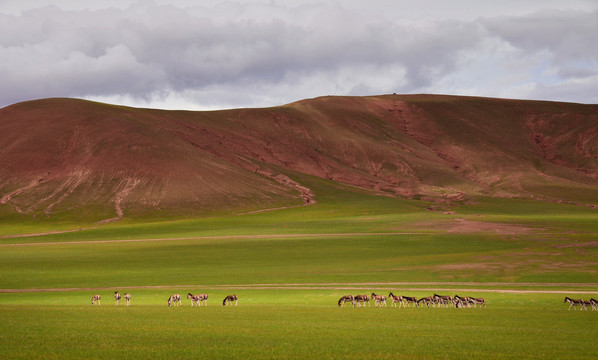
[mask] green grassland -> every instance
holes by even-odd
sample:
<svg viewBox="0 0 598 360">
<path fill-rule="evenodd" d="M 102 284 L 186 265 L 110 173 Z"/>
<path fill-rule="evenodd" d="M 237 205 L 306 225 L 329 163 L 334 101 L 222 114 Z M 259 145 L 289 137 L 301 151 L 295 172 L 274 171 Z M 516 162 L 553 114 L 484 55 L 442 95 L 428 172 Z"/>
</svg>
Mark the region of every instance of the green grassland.
<svg viewBox="0 0 598 360">
<path fill-rule="evenodd" d="M 485 309 L 424 308 L 338 308 L 335 303 L 342 292 L 315 290 L 239 290 L 240 307 L 223 307 L 218 304 L 219 297 L 206 307 L 191 307 L 185 302 L 182 308 L 169 308 L 164 305 L 168 291 L 155 292 L 147 291 L 136 292 L 131 307 L 115 307 L 109 297 L 99 308 L 88 305 L 2 305 L 0 342 L 4 358 L 43 358 L 47 359 L 116 357 L 130 359 L 145 357 L 154 358 L 291 358 L 295 359 L 311 357 L 345 359 L 373 357 L 391 359 L 446 359 L 458 357 L 504 359 L 553 359 L 594 358 L 597 312 L 585 311 L 567 311 L 560 297 L 555 295 L 499 294 L 486 296 L 489 302 Z M 50 301 L 78 302 L 88 301 L 90 293 L 75 292 Z M 153 303 L 157 301 L 163 304 L 139 305 L 140 302 Z M 222 289 L 213 295 L 224 295 Z M 427 292 L 411 292 L 413 296 Z M 45 297 L 36 297 L 43 302 Z"/>
<path fill-rule="evenodd" d="M 65 218 L 21 221 L 18 217 L 2 219 L 0 249 L 0 354 L 7 359 L 32 358 L 58 359 L 71 358 L 270 358 L 277 359 L 317 357 L 343 359 L 371 357 L 400 359 L 501 358 L 545 359 L 595 358 L 598 311 L 568 311 L 563 296 L 598 298 L 598 210 L 578 205 L 519 199 L 495 199 L 481 196 L 445 204 L 437 211 L 430 211 L 427 201 L 391 198 L 314 179 L 303 179 L 317 193 L 317 204 L 260 212 L 241 209 L 231 214 L 209 214 L 201 218 L 125 218 L 118 223 L 101 225 Z M 435 293 L 484 297 L 489 305 L 484 309 L 410 308 L 338 308 L 337 301 L 343 294 L 373 293 L 423 296 Z M 187 299 L 181 308 L 167 308 L 166 299 L 175 291 L 181 294 L 209 292 L 209 307 L 192 308 Z M 115 306 L 111 295 L 115 289 L 133 294 L 132 307 Z M 229 293 L 239 294 L 239 307 L 223 307 L 220 302 Z M 103 297 L 101 307 L 90 306 L 91 295 L 98 293 Z M 78 230 L 33 236 L 13 236 L 65 230 Z M 484 225 L 467 229 L 457 226 L 463 224 Z"/>
</svg>

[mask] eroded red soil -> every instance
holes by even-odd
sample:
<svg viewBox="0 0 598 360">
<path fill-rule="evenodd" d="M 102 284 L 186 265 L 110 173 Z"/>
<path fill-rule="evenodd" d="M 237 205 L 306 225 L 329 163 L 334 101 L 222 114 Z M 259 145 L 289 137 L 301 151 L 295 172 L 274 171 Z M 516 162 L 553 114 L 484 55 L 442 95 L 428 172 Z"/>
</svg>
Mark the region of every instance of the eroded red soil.
<svg viewBox="0 0 598 360">
<path fill-rule="evenodd" d="M 521 197 L 588 204 L 598 203 L 598 106 L 574 104 L 426 95 L 390 95 L 373 97 L 323 97 L 272 108 L 203 112 L 163 111 L 128 108 L 70 99 L 48 99 L 17 104 L 0 110 L 0 207 L 6 212 L 17 212 L 33 216 L 51 216 L 56 213 L 84 211 L 106 221 L 115 221 L 124 216 L 151 212 L 189 214 L 229 208 L 266 208 L 315 203 L 318 195 L 295 175 L 306 174 L 394 196 L 423 199 L 437 203 L 430 210 L 447 211 L 443 204 L 462 201 L 473 195 Z M 460 194 L 461 199 L 449 199 L 446 194 Z M 462 229 L 475 225 L 463 222 Z"/>
</svg>

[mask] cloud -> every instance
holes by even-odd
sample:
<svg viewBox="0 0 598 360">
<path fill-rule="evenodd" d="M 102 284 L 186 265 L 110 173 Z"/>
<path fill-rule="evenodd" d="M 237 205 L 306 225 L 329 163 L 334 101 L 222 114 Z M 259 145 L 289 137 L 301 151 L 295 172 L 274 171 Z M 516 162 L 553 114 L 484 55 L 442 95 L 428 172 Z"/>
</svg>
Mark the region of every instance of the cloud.
<svg viewBox="0 0 598 360">
<path fill-rule="evenodd" d="M 55 6 L 41 7 L 13 15 L 0 15 L 0 75 L 5 89 L 0 96 L 0 106 L 37 97 L 66 96 L 111 100 L 143 106 L 210 108 L 275 105 L 309 97 L 330 94 L 375 94 L 389 92 L 440 92 L 490 96 L 544 96 L 577 96 L 577 101 L 595 99 L 575 90 L 576 85 L 591 90 L 596 82 L 596 39 L 596 12 L 537 12 L 522 16 L 512 15 L 470 19 L 466 18 L 428 17 L 421 19 L 399 15 L 402 9 L 393 2 L 380 2 L 387 7 L 371 6 L 363 9 L 354 3 L 324 3 L 298 2 L 294 4 L 216 2 L 210 7 L 180 7 L 143 1 L 124 7 L 65 10 Z"/>
<path fill-rule="evenodd" d="M 587 92 L 598 87 L 598 49 L 595 45 L 598 41 L 598 11 L 591 12 L 543 10 L 525 16 L 513 17 L 499 17 L 479 20 L 492 38 L 493 36 L 512 48 L 509 52 L 504 52 L 503 66 L 512 66 L 517 63 L 519 73 L 527 72 L 530 78 L 525 85 L 528 97 L 573 101 L 598 102 L 596 92 Z"/>
</svg>

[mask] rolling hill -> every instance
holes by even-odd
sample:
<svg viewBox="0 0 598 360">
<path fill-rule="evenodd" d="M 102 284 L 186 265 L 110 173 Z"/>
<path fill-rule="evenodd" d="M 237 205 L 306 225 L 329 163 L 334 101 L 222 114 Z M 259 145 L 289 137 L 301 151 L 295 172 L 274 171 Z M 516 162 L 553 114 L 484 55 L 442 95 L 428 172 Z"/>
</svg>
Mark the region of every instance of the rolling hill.
<svg viewBox="0 0 598 360">
<path fill-rule="evenodd" d="M 320 97 L 271 108 L 196 112 L 139 109 L 64 98 L 43 99 L 15 104 L 0 110 L 0 216 L 16 215 L 52 217 L 61 214 L 76 213 L 106 221 L 152 213 L 194 215 L 234 209 L 252 210 L 313 203 L 319 195 L 300 181 L 303 176 L 308 175 L 385 194 L 440 203 L 466 199 L 477 195 L 532 198 L 547 201 L 561 201 L 593 206 L 598 202 L 598 105 L 435 95 L 384 95 L 365 97 Z"/>
</svg>

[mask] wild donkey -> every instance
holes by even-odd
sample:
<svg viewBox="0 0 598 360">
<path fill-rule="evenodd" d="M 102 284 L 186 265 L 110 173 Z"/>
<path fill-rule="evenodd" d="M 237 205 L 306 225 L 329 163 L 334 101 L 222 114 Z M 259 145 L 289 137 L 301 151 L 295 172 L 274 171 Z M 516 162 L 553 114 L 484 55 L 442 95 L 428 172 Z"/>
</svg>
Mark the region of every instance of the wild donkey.
<svg viewBox="0 0 598 360">
<path fill-rule="evenodd" d="M 365 294 L 361 294 L 363 295 L 356 295 L 354 298 L 357 304 L 357 306 L 361 306 L 361 304 L 363 304 L 365 308 L 366 304 L 369 306 L 369 296 Z"/>
<path fill-rule="evenodd" d="M 402 296 L 397 296 L 390 292 L 388 298 L 391 300 L 393 308 L 394 307 L 396 307 L 396 303 L 400 303 L 398 307 L 402 307 L 400 306 L 404 305 Z"/>
<path fill-rule="evenodd" d="M 414 306 L 417 306 L 417 299 L 416 297 L 402 296 L 401 295 L 402 299 L 407 303 L 403 306 L 407 307 L 410 304 L 414 304 Z"/>
<path fill-rule="evenodd" d="M 453 299 L 450 295 L 444 296 L 436 294 L 433 295 L 437 302 L 440 308 L 443 305 L 448 306 L 446 307 L 452 306 L 454 305 L 453 300 Z"/>
<path fill-rule="evenodd" d="M 196 295 L 197 299 L 197 303 L 200 307 L 201 306 L 203 302 L 203 305 L 207 306 L 208 294 L 204 293 L 202 294 L 198 294 Z"/>
<path fill-rule="evenodd" d="M 354 308 L 356 306 L 355 297 L 352 295 L 346 295 L 344 296 L 343 296 L 339 299 L 338 304 L 339 307 L 343 306 L 347 303 L 345 302 L 351 302 L 353 305 Z"/>
<path fill-rule="evenodd" d="M 187 294 L 187 299 L 191 299 L 191 305 L 193 308 L 195 302 L 196 304 L 198 301 L 197 295 L 194 295 L 190 293 Z"/>
<path fill-rule="evenodd" d="M 101 295 L 93 295 L 91 300 L 91 304 L 94 305 L 97 303 L 97 305 L 100 305 L 101 299 Z"/>
<path fill-rule="evenodd" d="M 386 306 L 386 296 L 382 295 L 377 295 L 374 293 L 372 293 L 370 299 L 375 301 L 375 306 L 378 307 L 382 307 L 382 304 L 385 308 Z"/>
<path fill-rule="evenodd" d="M 187 296 L 188 299 L 191 299 L 191 306 L 193 306 L 194 302 L 197 306 L 201 306 L 203 301 L 204 302 L 205 302 L 206 307 L 207 305 L 208 294 L 201 294 L 193 295 L 190 293 L 188 293 Z"/>
<path fill-rule="evenodd" d="M 238 304 L 238 298 L 236 294 L 232 294 L 234 295 L 230 295 L 226 296 L 224 300 L 223 301 L 223 306 L 225 306 L 228 304 L 232 305 L 233 300 L 234 301 L 236 307 Z"/>
<path fill-rule="evenodd" d="M 174 306 L 181 306 L 181 298 L 180 294 L 172 294 L 168 299 L 168 304 L 169 308 L 174 302 Z"/>
<path fill-rule="evenodd" d="M 581 299 L 572 299 L 568 297 L 565 297 L 564 302 L 565 303 L 569 302 L 570 304 L 568 310 L 570 310 L 572 306 L 576 311 L 576 306 L 580 306 L 580 310 L 587 310 L 587 309 L 583 300 Z"/>
</svg>

